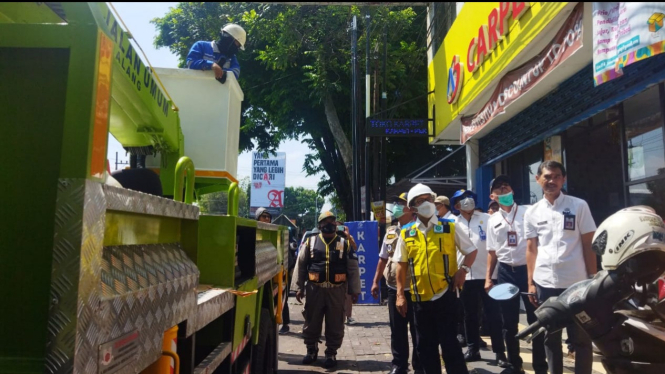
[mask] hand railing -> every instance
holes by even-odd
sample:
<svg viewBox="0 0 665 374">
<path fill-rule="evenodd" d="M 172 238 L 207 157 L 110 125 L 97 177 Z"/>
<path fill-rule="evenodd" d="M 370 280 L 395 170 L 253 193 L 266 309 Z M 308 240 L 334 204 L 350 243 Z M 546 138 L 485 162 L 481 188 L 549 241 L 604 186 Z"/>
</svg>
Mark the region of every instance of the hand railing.
<svg viewBox="0 0 665 374">
<path fill-rule="evenodd" d="M 187 182 L 185 190 L 184 202 L 191 205 L 194 201 L 195 170 L 193 161 L 188 157 L 184 156 L 179 159 L 176 166 L 174 193 L 174 201 L 183 202 L 183 187 L 185 179 L 185 171 L 187 174 L 186 178 Z"/>
</svg>

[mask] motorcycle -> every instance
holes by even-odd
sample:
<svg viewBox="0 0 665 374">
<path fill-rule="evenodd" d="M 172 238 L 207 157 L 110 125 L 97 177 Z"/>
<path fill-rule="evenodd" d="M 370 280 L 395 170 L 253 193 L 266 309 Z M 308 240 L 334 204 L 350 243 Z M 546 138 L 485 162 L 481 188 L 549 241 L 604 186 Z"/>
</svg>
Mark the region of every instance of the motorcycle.
<svg viewBox="0 0 665 374">
<path fill-rule="evenodd" d="M 599 272 L 591 279 L 578 282 L 570 287 L 560 295 L 546 300 L 535 312 L 537 321 L 518 333 L 516 337 L 529 342 L 544 331 L 557 332 L 573 322 L 579 325 L 589 336 L 602 356 L 601 361 L 607 372 L 612 374 L 665 373 L 665 283 L 661 277 L 655 282 L 645 283 L 644 279 L 654 280 L 654 277 L 645 277 L 643 273 L 610 271 L 604 270 Z M 490 291 L 490 296 L 499 301 L 516 297 L 520 292 L 516 286 L 507 283 L 493 287 Z M 665 267 L 660 258 L 654 257 L 651 266 L 653 273 L 662 274 Z"/>
</svg>

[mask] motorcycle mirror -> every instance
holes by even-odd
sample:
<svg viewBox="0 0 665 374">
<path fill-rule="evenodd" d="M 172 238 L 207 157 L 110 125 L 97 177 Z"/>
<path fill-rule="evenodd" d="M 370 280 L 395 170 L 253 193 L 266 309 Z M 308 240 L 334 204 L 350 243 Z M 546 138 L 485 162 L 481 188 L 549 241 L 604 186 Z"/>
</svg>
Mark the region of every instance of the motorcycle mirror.
<svg viewBox="0 0 665 374">
<path fill-rule="evenodd" d="M 519 294 L 519 288 L 511 283 L 502 283 L 504 284 L 497 285 L 491 288 L 488 294 L 493 299 L 498 301 L 502 301 L 509 300 L 513 298 Z"/>
</svg>

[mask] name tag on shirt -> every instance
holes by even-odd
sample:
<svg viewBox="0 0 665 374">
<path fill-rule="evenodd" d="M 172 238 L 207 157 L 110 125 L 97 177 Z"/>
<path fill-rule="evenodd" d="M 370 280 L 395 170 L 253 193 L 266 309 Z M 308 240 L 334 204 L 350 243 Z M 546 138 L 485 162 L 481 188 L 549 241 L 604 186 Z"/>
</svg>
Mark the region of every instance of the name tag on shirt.
<svg viewBox="0 0 665 374">
<path fill-rule="evenodd" d="M 575 215 L 569 214 L 568 215 L 564 215 L 564 230 L 575 230 L 576 225 L 575 224 Z"/>
<path fill-rule="evenodd" d="M 486 241 L 486 234 L 484 230 L 483 231 L 482 226 L 479 226 L 479 234 L 481 241 Z"/>
<path fill-rule="evenodd" d="M 337 251 L 343 251 L 343 243 L 340 241 L 338 241 L 336 247 Z"/>
<path fill-rule="evenodd" d="M 517 246 L 517 233 L 513 231 L 509 231 L 507 234 L 507 242 L 508 246 L 515 247 Z"/>
<path fill-rule="evenodd" d="M 547 223 L 547 221 L 540 221 L 542 222 L 538 222 L 537 225 L 541 226 L 542 225 L 546 225 Z"/>
</svg>

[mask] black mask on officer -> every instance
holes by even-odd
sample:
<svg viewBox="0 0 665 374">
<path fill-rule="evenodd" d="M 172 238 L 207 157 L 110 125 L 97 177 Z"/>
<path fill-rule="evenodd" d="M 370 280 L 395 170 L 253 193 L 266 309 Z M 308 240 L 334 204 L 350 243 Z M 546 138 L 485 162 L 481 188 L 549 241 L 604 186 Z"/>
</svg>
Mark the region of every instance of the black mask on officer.
<svg viewBox="0 0 665 374">
<path fill-rule="evenodd" d="M 227 59 L 235 55 L 238 51 L 238 47 L 235 42 L 235 38 L 226 32 L 222 32 L 220 35 L 220 40 L 216 42 L 216 44 L 221 54 L 226 55 Z"/>
<path fill-rule="evenodd" d="M 319 227 L 321 231 L 321 232 L 325 234 L 330 234 L 335 233 L 336 229 L 336 227 L 335 223 L 327 223 Z"/>
</svg>

